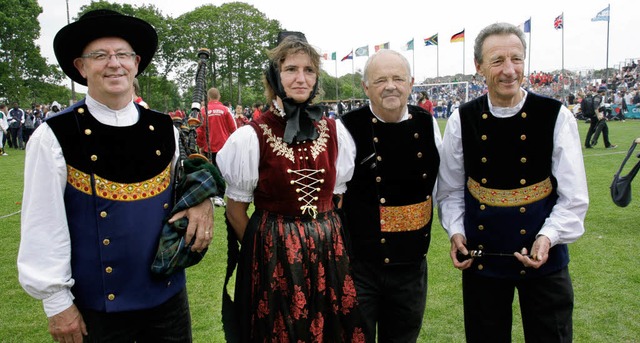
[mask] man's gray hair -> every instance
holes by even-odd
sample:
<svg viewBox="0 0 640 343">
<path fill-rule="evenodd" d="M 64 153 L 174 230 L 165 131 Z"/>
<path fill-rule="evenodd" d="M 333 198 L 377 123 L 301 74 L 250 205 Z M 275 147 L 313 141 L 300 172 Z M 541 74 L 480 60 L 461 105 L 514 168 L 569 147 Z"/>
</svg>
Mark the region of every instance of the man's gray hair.
<svg viewBox="0 0 640 343">
<path fill-rule="evenodd" d="M 515 25 L 508 23 L 495 23 L 486 27 L 480 31 L 475 40 L 474 49 L 474 59 L 477 63 L 482 64 L 483 62 L 482 50 L 484 42 L 489 36 L 498 35 L 508 35 L 512 34 L 517 36 L 520 40 L 524 48 L 525 58 L 526 56 L 526 38 L 523 31 Z"/>
</svg>

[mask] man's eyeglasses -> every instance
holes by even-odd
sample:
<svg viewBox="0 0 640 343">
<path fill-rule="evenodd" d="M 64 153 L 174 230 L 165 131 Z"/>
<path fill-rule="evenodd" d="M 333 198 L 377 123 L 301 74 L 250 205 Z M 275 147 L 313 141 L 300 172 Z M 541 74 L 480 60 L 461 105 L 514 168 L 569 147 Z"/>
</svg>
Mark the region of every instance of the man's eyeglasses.
<svg viewBox="0 0 640 343">
<path fill-rule="evenodd" d="M 82 58 L 89 58 L 97 62 L 106 62 L 111 59 L 112 56 L 115 56 L 117 60 L 121 63 L 130 62 L 135 55 L 136 57 L 136 52 L 119 52 L 112 54 L 108 54 L 104 52 L 92 52 L 85 54 L 81 55 Z"/>
</svg>

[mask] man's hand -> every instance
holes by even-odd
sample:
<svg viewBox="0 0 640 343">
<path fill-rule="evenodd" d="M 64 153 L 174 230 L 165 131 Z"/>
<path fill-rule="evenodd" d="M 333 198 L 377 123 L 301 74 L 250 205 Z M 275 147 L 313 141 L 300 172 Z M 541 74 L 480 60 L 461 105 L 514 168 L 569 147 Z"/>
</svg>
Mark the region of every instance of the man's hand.
<svg viewBox="0 0 640 343">
<path fill-rule="evenodd" d="M 185 237 L 185 242 L 190 242 L 195 236 L 195 240 L 191 248 L 192 251 L 202 252 L 211 243 L 213 235 L 214 218 L 213 209 L 213 203 L 208 199 L 197 205 L 177 213 L 169 220 L 169 224 L 181 218 L 186 216 L 189 221 Z"/>
<path fill-rule="evenodd" d="M 548 259 L 548 255 L 551 243 L 549 238 L 541 234 L 535 241 L 531 249 L 531 253 L 530 257 L 523 255 L 527 255 L 527 249 L 523 248 L 521 253 L 514 253 L 515 257 L 526 267 L 531 267 L 537 269 L 543 265 Z"/>
<path fill-rule="evenodd" d="M 86 336 L 87 332 L 86 326 L 81 314 L 75 305 L 72 306 L 61 312 L 53 316 L 48 318 L 49 326 L 48 324 L 49 331 L 54 341 L 67 343 L 72 342 L 76 342 L 81 343 L 83 340 L 83 335 Z"/>
<path fill-rule="evenodd" d="M 469 253 L 465 245 L 466 243 L 466 238 L 462 234 L 456 233 L 451 238 L 451 245 L 450 256 L 452 260 L 454 267 L 460 270 L 468 269 L 473 263 L 473 259 L 469 259 L 462 262 L 457 259 L 458 251 L 464 255 L 468 255 Z"/>
</svg>

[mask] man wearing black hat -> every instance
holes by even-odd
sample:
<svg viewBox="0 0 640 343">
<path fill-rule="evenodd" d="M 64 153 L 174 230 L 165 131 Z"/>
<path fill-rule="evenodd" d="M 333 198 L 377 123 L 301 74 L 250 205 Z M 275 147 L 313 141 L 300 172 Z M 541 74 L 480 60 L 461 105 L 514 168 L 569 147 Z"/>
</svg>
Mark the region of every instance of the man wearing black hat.
<svg viewBox="0 0 640 343">
<path fill-rule="evenodd" d="M 606 86 L 599 86 L 597 93 L 593 98 L 593 108 L 596 112 L 596 116 L 591 118 L 589 128 L 586 135 L 585 144 L 585 148 L 593 148 L 593 146 L 597 144 L 597 140 L 600 133 L 602 134 L 603 139 L 606 149 L 613 149 L 617 148 L 617 145 L 613 144 L 609 141 L 609 133 L 606 116 L 604 114 L 604 106 L 607 89 Z M 599 133 L 595 134 L 597 130 Z"/>
<path fill-rule="evenodd" d="M 134 78 L 149 65 L 157 47 L 157 35 L 153 27 L 142 20 L 107 10 L 86 12 L 78 21 L 61 28 L 54 40 L 54 51 L 62 70 L 74 81 L 88 87 L 87 98 L 50 118 L 35 131 L 28 145 L 25 166 L 25 181 L 18 266 L 21 285 L 32 296 L 43 301 L 44 310 L 49 319 L 49 331 L 54 340 L 63 342 L 96 341 L 191 341 L 190 316 L 183 269 L 167 277 L 152 276 L 151 270 L 164 220 L 171 213 L 174 166 L 178 157 L 177 133 L 169 116 L 140 107 L 132 101 Z M 200 252 L 210 244 L 213 222 L 211 202 L 207 201 L 174 215 L 170 222 L 186 216 L 189 220 L 185 241 L 195 238 L 192 249 Z M 40 178 L 42 170 L 47 170 L 51 178 Z"/>
</svg>

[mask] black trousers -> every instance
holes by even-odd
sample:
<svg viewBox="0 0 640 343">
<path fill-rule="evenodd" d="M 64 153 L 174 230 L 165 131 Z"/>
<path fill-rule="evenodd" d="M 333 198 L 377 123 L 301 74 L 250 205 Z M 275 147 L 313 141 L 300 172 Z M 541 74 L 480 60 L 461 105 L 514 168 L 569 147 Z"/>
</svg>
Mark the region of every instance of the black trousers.
<svg viewBox="0 0 640 343">
<path fill-rule="evenodd" d="M 596 117 L 592 117 L 590 121 L 590 125 L 586 135 L 585 143 L 585 147 L 588 148 L 592 147 L 591 142 L 593 134 L 595 133 L 596 127 L 600 121 Z M 602 124 L 604 125 L 601 132 L 605 147 L 609 147 L 611 144 L 609 140 L 609 135 L 608 126 L 605 120 Z M 606 119 L 601 119 L 604 120 Z"/>
<path fill-rule="evenodd" d="M 189 307 L 186 288 L 162 304 L 154 308 L 145 310 L 113 313 L 98 312 L 84 309 L 80 310 L 87 327 L 88 336 L 84 337 L 84 342 L 102 342 L 124 343 L 135 342 L 139 343 L 174 342 L 186 343 L 192 341 L 190 309 Z"/>
<path fill-rule="evenodd" d="M 387 266 L 371 262 L 352 260 L 352 269 L 356 288 L 358 303 L 362 316 L 366 342 L 376 342 L 376 325 L 377 329 L 378 342 L 416 342 L 418 338 L 422 324 L 426 304 L 427 288 L 427 261 L 424 259 L 414 264 Z"/>
<path fill-rule="evenodd" d="M 498 343 L 511 342 L 512 320 L 512 307 L 515 289 L 518 293 L 523 325 L 525 341 L 529 343 L 534 342 L 546 343 L 563 342 L 572 342 L 572 332 L 573 290 L 568 267 L 540 278 L 515 280 L 491 278 L 480 276 L 473 271 L 465 270 L 462 279 L 464 307 L 464 317 L 467 343 L 484 342 Z"/>
</svg>

